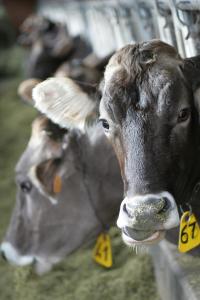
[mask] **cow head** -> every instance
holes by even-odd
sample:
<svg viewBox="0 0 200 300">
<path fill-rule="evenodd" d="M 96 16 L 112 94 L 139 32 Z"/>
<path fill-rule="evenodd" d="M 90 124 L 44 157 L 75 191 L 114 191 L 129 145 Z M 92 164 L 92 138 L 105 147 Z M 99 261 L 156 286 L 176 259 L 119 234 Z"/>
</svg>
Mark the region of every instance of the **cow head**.
<svg viewBox="0 0 200 300">
<path fill-rule="evenodd" d="M 39 116 L 32 124 L 32 134 L 27 147 L 16 166 L 16 174 L 17 192 L 16 203 L 6 235 L 0 248 L 2 254 L 11 264 L 24 265 L 35 263 L 37 273 L 41 274 L 51 269 L 52 265 L 56 263 L 73 251 L 77 249 L 82 245 L 92 240 L 104 229 L 104 225 L 109 227 L 115 222 L 122 195 L 122 184 L 118 164 L 112 149 L 99 125 L 94 125 L 88 129 L 88 133 L 79 130 L 82 126 L 85 115 L 76 113 L 75 105 L 70 105 L 70 110 L 75 111 L 67 125 L 68 129 L 63 129 L 43 116 Z M 23 100 L 31 104 L 30 88 L 38 85 L 38 80 L 29 80 L 22 83 L 18 91 Z M 55 85 L 54 88 L 45 90 L 45 84 L 40 83 L 34 94 L 49 99 L 54 98 L 60 91 L 60 86 Z M 71 91 L 67 96 L 74 99 L 78 96 L 80 102 L 84 104 L 87 99 L 86 95 L 77 85 L 71 84 Z M 68 79 L 62 79 L 68 83 L 73 83 Z"/>
<path fill-rule="evenodd" d="M 35 263 L 36 271 L 40 274 L 49 270 L 51 266 L 82 245 L 92 241 L 102 230 L 105 224 L 109 226 L 114 222 L 118 212 L 122 190 L 121 178 L 117 161 L 110 145 L 106 140 L 103 132 L 97 128 L 90 134 L 90 139 L 79 131 L 75 129 L 71 130 L 61 129 L 44 116 L 40 116 L 33 122 L 31 139 L 25 151 L 22 155 L 16 167 L 16 174 L 17 192 L 16 203 L 6 235 L 0 247 L 3 255 L 11 264 L 24 265 Z M 98 159 L 102 159 L 106 153 L 107 159 L 100 165 Z"/>
<path fill-rule="evenodd" d="M 25 20 L 20 29 L 21 33 L 19 40 L 20 44 L 30 49 L 30 53 L 29 58 L 27 64 L 27 77 L 34 77 L 43 79 L 52 74 L 63 61 L 70 55 L 74 48 L 74 43 L 72 39 L 69 35 L 65 26 L 59 23 L 55 23 L 48 19 L 42 16 L 32 15 Z"/>
<path fill-rule="evenodd" d="M 122 229 L 124 241 L 128 244 L 135 245 L 154 243 L 164 236 L 165 231 L 178 226 L 179 222 L 178 206 L 189 200 L 195 185 L 199 180 L 199 104 L 198 97 L 199 75 L 199 57 L 183 60 L 173 47 L 157 40 L 133 45 L 129 45 L 118 51 L 111 59 L 106 69 L 104 79 L 101 85 L 102 95 L 100 106 L 100 118 L 106 134 L 113 145 L 119 161 L 124 184 L 125 198 L 121 205 L 118 221 L 118 226 Z M 67 94 L 73 91 L 77 96 L 80 92 L 72 85 L 61 80 L 57 83 L 57 89 L 54 99 L 54 105 L 43 95 L 38 95 L 36 106 L 57 122 L 65 127 L 65 121 L 72 116 L 76 122 L 78 117 L 92 112 L 92 103 L 87 95 L 74 112 L 69 105 Z M 54 83 L 48 80 L 45 93 L 54 89 Z"/>
<path fill-rule="evenodd" d="M 189 200 L 195 185 L 199 178 L 199 162 L 190 158 L 198 157 L 199 141 L 198 135 L 199 131 L 199 106 L 198 102 L 199 70 L 199 57 L 183 60 L 173 47 L 157 40 L 148 42 L 134 45 L 129 45 L 118 51 L 111 59 L 106 69 L 104 79 L 101 85 L 102 98 L 100 105 L 100 119 L 106 135 L 113 145 L 119 161 L 124 182 L 125 198 L 121 205 L 118 222 L 118 226 L 122 229 L 123 237 L 127 244 L 133 245 L 148 244 L 158 241 L 164 236 L 165 231 L 178 226 L 179 221 L 178 206 Z M 49 79 L 36 87 L 34 94 L 37 108 L 47 115 L 55 122 L 65 127 L 71 122 L 81 124 L 81 120 L 95 113 L 95 102 L 86 93 L 82 93 L 76 85 L 68 79 Z M 199 214 L 199 207 L 194 205 L 195 214 Z M 54 97 L 48 97 L 49 92 Z"/>
<path fill-rule="evenodd" d="M 122 230 L 123 239 L 129 245 L 151 244 L 159 240 L 164 236 L 165 231 L 178 226 L 179 222 L 178 205 L 189 200 L 193 188 L 200 175 L 198 168 L 199 134 L 199 110 L 197 98 L 195 94 L 199 73 L 199 69 L 192 64 L 193 59 L 183 60 L 173 47 L 158 40 L 151 41 L 126 46 L 114 54 L 106 67 L 104 79 L 101 85 L 102 97 L 100 105 L 100 119 L 106 135 L 113 145 L 119 161 L 124 184 L 125 197 L 121 204 L 119 216 L 117 223 Z"/>
</svg>

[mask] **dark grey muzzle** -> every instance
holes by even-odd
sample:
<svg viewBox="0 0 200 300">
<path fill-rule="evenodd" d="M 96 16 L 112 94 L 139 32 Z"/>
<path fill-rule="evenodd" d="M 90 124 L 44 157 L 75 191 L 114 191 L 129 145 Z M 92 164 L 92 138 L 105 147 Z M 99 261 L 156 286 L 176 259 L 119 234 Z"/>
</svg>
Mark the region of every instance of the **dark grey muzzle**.
<svg viewBox="0 0 200 300">
<path fill-rule="evenodd" d="M 138 195 L 132 198 L 125 198 L 121 204 L 119 216 L 117 222 L 118 227 L 122 229 L 123 234 L 133 240 L 133 242 L 142 242 L 152 236 L 159 231 L 164 231 L 172 228 L 178 226 L 179 222 L 179 217 L 177 207 L 175 201 L 173 197 L 170 193 L 166 192 L 162 192 L 157 194 Z"/>
</svg>

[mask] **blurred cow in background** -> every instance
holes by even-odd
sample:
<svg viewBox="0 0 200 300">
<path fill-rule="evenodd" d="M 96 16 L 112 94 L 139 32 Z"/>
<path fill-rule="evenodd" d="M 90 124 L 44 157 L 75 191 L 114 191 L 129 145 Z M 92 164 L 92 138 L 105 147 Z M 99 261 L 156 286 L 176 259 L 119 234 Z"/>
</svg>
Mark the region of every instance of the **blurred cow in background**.
<svg viewBox="0 0 200 300">
<path fill-rule="evenodd" d="M 18 188 L 15 208 L 12 215 L 11 221 L 1 248 L 2 255 L 10 262 L 19 265 L 25 265 L 35 263 L 37 273 L 43 273 L 50 270 L 53 265 L 85 243 L 93 239 L 103 230 L 110 227 L 115 222 L 123 191 L 123 187 L 117 160 L 109 143 L 104 136 L 103 130 L 93 120 L 97 117 L 96 105 L 94 104 L 90 115 L 85 115 L 83 109 L 77 113 L 77 109 L 79 105 L 87 102 L 87 94 L 96 90 L 94 85 L 100 77 L 102 69 L 107 60 L 98 60 L 92 54 L 78 64 L 73 60 L 65 64 L 56 72 L 57 80 L 67 81 L 68 87 L 71 83 L 71 92 L 67 93 L 70 102 L 74 97 L 74 104 L 70 105 L 71 109 L 76 111 L 76 116 L 81 122 L 74 126 L 73 119 L 68 120 L 68 129 L 63 129 L 42 115 L 33 122 L 31 138 L 25 151 L 18 162 L 16 169 L 16 180 Z M 18 93 L 25 102 L 32 104 L 32 88 L 42 81 L 38 79 L 28 79 L 19 86 Z M 72 79 L 59 77 L 63 75 L 68 75 L 77 80 L 77 85 Z M 77 90 L 81 92 L 78 100 L 76 96 Z M 85 124 L 94 123 L 83 130 Z M 50 92 L 49 96 L 54 98 L 55 94 Z M 85 108 L 88 113 L 87 104 Z"/>
<path fill-rule="evenodd" d="M 0 249 L 3 257 L 11 263 L 22 266 L 34 263 L 37 273 L 41 274 L 50 270 L 53 265 L 84 244 L 92 241 L 101 232 L 115 223 L 123 192 L 123 186 L 117 161 L 110 144 L 104 136 L 103 130 L 97 124 L 83 133 L 77 127 L 70 130 L 62 129 L 43 116 L 39 116 L 33 123 L 31 137 L 27 147 L 16 166 L 16 172 L 17 192 L 16 203 L 7 232 Z"/>
<path fill-rule="evenodd" d="M 34 77 L 44 79 L 52 75 L 61 64 L 63 62 L 67 60 L 77 59 L 81 59 L 88 55 L 91 51 L 91 47 L 79 36 L 72 38 L 69 35 L 66 26 L 62 24 L 54 22 L 42 16 L 35 15 L 31 15 L 24 21 L 20 28 L 21 33 L 19 37 L 19 42 L 23 47 L 28 48 L 30 52 L 26 65 L 26 72 L 27 77 Z"/>
</svg>

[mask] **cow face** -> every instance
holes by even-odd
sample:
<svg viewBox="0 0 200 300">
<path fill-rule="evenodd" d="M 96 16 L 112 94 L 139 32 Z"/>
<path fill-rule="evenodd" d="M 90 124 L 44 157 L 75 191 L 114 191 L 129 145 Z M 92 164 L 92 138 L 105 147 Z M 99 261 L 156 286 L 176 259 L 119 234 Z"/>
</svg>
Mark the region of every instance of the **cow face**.
<svg viewBox="0 0 200 300">
<path fill-rule="evenodd" d="M 1 251 L 6 259 L 14 264 L 23 265 L 35 263 L 37 272 L 41 273 L 49 270 L 53 264 L 62 259 L 62 258 L 93 238 L 101 231 L 102 225 L 94 212 L 92 201 L 94 201 L 95 196 L 90 199 L 88 188 L 85 182 L 85 168 L 80 157 L 80 152 L 83 146 L 82 141 L 85 139 L 75 131 L 71 132 L 61 129 L 43 116 L 36 119 L 33 124 L 32 131 L 32 135 L 26 150 L 21 157 L 16 167 L 17 196 L 16 203 L 12 216 L 11 221 L 4 240 L 1 246 Z M 55 182 L 56 178 L 61 178 L 60 188 L 55 188 Z M 115 213 L 117 213 L 117 208 L 119 204 L 115 206 Z M 102 202 L 106 200 L 103 197 Z"/>
<path fill-rule="evenodd" d="M 154 40 L 149 42 L 126 46 L 120 50 L 111 58 L 105 71 L 104 80 L 101 85 L 102 95 L 100 106 L 100 118 L 106 135 L 113 145 L 119 161 L 124 182 L 125 198 L 122 202 L 117 223 L 122 230 L 123 239 L 129 245 L 149 244 L 158 241 L 163 237 L 166 230 L 176 227 L 179 223 L 179 218 L 177 206 L 182 202 L 186 201 L 187 193 L 191 193 L 195 179 L 192 175 L 196 162 L 192 159 L 197 151 L 198 145 L 197 135 L 198 129 L 198 118 L 193 97 L 192 87 L 185 71 L 186 62 L 182 60 L 174 48 L 158 40 Z"/>
</svg>

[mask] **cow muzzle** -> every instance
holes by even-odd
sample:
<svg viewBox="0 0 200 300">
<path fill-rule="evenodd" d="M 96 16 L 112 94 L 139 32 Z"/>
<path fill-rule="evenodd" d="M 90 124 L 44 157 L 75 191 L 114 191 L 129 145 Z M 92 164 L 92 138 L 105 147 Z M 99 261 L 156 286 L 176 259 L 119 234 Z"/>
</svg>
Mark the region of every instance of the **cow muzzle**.
<svg viewBox="0 0 200 300">
<path fill-rule="evenodd" d="M 16 249 L 9 243 L 7 242 L 3 242 L 0 246 L 0 251 L 1 255 L 4 259 L 5 260 L 14 265 L 23 266 L 31 264 L 34 262 L 34 257 L 30 255 L 23 255 L 25 256 L 20 255 Z"/>
<path fill-rule="evenodd" d="M 157 242 L 161 240 L 164 236 L 166 230 L 179 226 L 179 216 L 177 206 L 173 197 L 170 193 L 166 192 L 160 192 L 162 193 L 154 194 L 138 195 L 134 197 L 130 198 L 126 197 L 121 204 L 119 216 L 117 221 L 117 225 L 122 231 L 122 236 L 125 243 L 131 246 L 142 244 L 152 244 Z"/>
<path fill-rule="evenodd" d="M 33 265 L 36 272 L 36 274 L 41 275 L 45 274 L 45 273 L 50 271 L 54 263 L 56 263 L 61 260 L 59 259 L 61 258 L 54 257 L 54 261 L 50 261 L 50 259 L 46 259 L 38 256 L 32 255 L 20 255 L 16 248 L 11 244 L 8 242 L 3 242 L 0 246 L 0 253 L 3 259 L 5 260 L 12 265 L 20 266 L 24 266 Z"/>
</svg>

